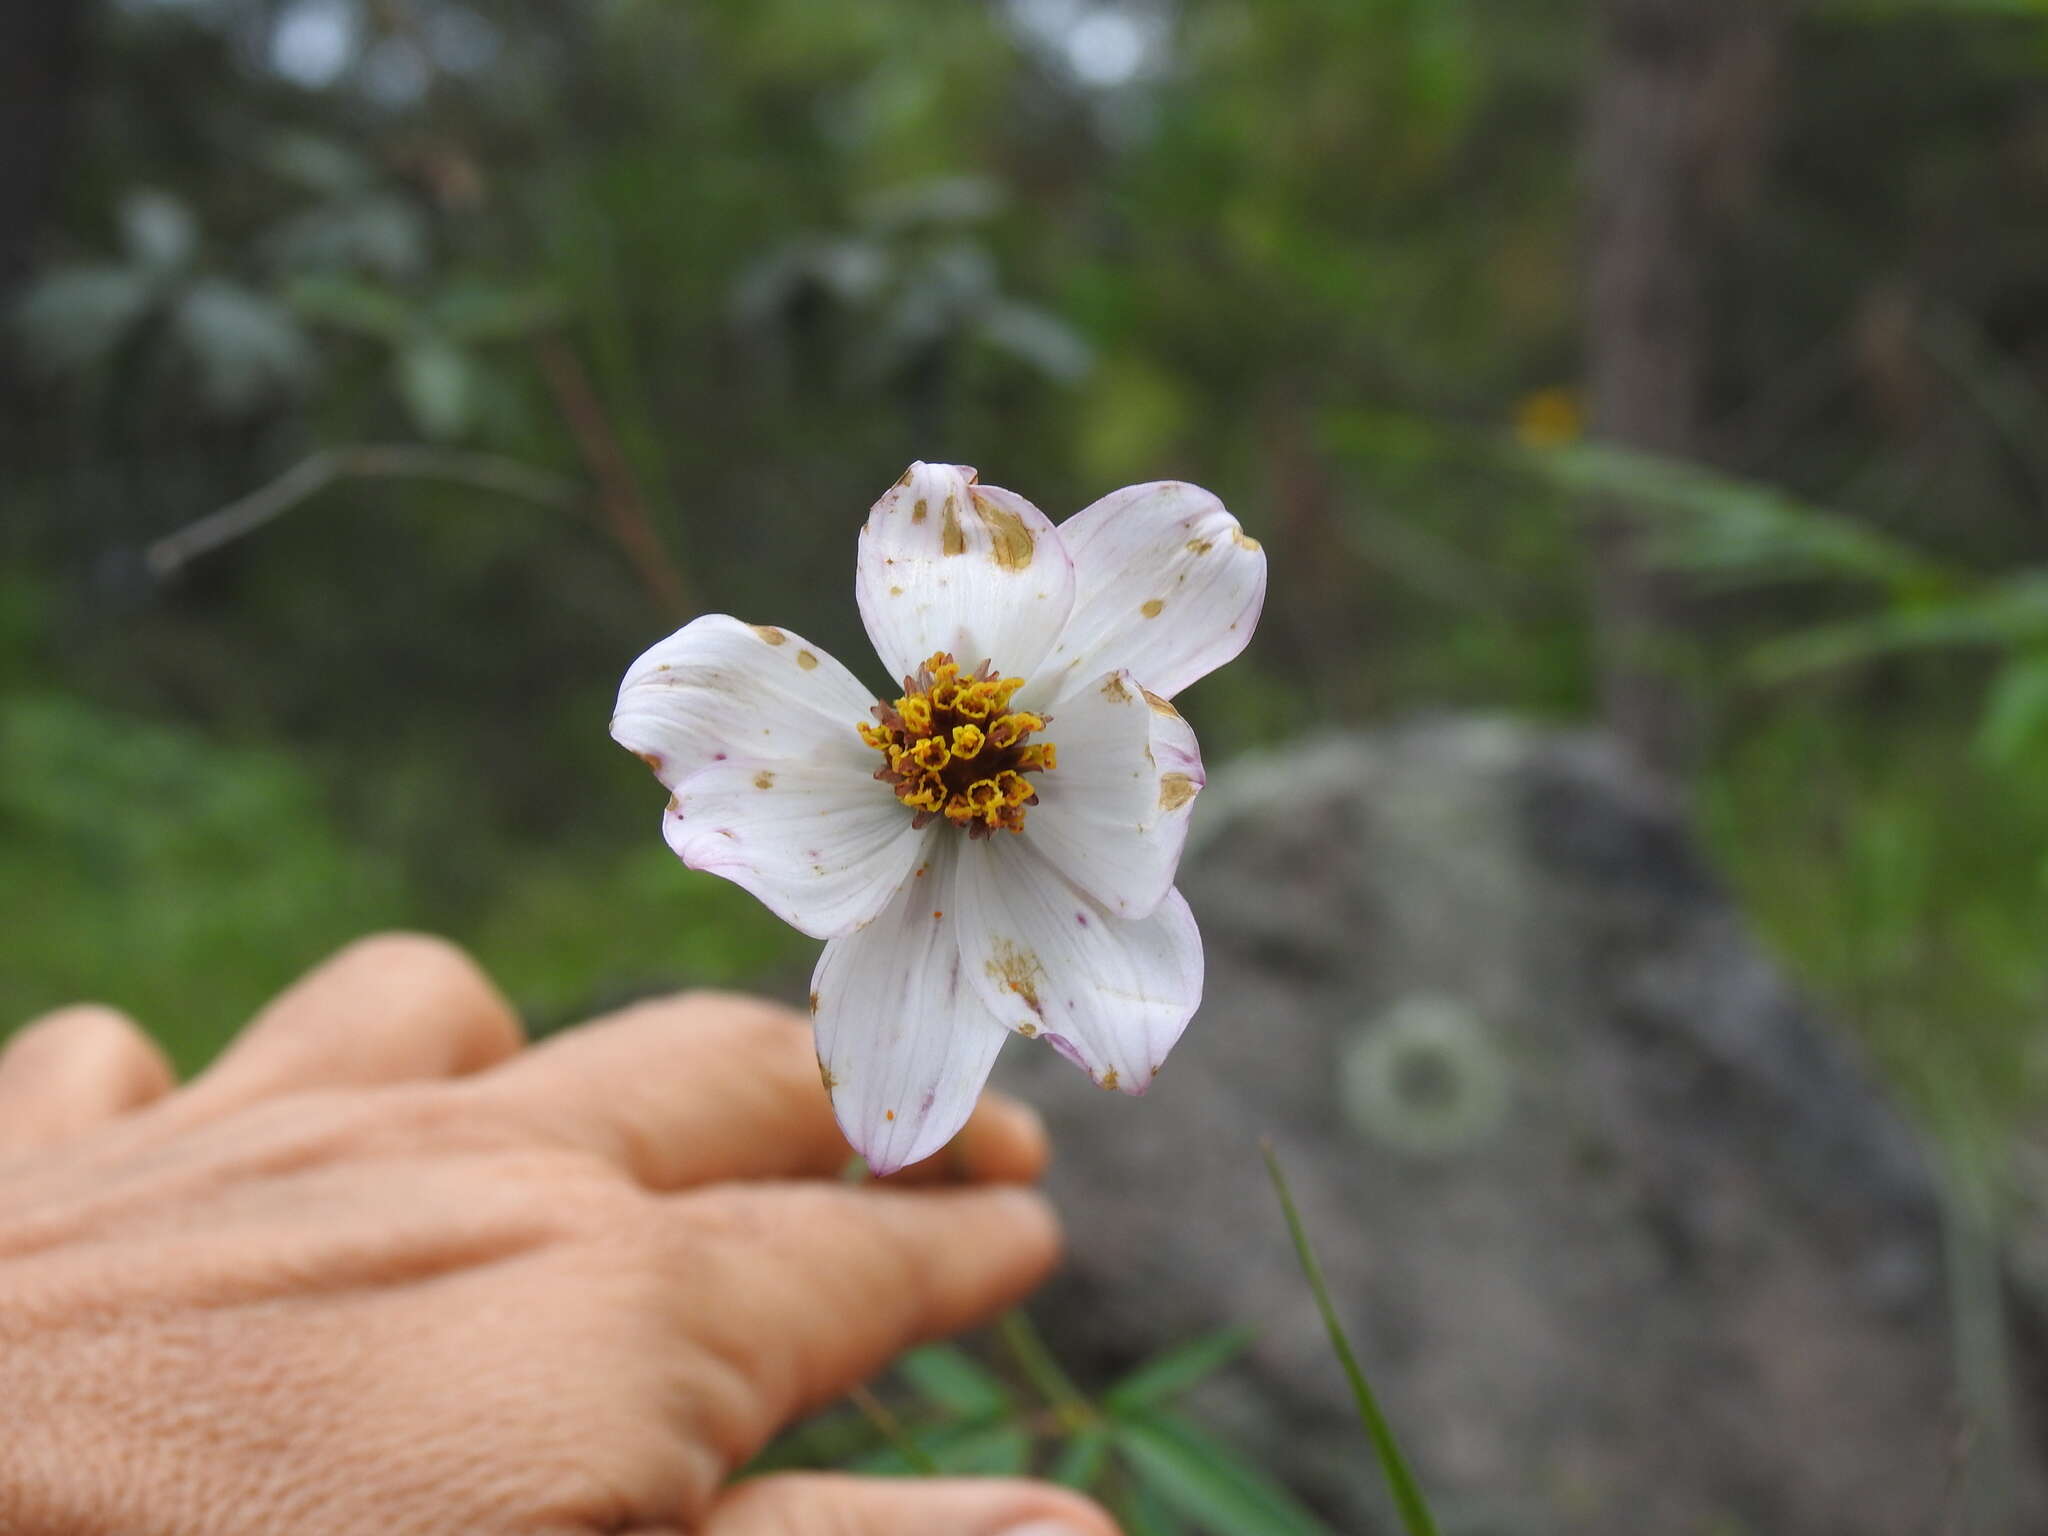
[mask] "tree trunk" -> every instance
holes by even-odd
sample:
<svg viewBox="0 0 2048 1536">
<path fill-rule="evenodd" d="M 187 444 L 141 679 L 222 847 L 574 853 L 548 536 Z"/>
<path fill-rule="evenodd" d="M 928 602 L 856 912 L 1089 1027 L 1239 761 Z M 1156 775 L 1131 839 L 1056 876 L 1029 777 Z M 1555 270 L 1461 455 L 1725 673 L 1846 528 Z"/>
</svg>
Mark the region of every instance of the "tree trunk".
<svg viewBox="0 0 2048 1536">
<path fill-rule="evenodd" d="M 1707 279 L 1715 251 L 1749 201 L 1762 156 L 1762 129 L 1786 6 L 1779 0 L 1600 0 L 1598 58 L 1591 90 L 1588 133 L 1586 346 L 1592 432 L 1606 442 L 1672 456 L 1689 456 L 1698 446 L 1710 330 Z M 1641 528 L 1624 505 L 1596 507 L 1593 524 L 1594 608 L 1605 719 L 1641 765 L 1670 780 L 1684 773 L 1698 733 L 1679 667 L 1689 623 L 1684 596 L 1672 578 L 1651 568 L 1643 557 Z"/>
<path fill-rule="evenodd" d="M 0 302 L 5 300 L 28 271 L 36 238 L 51 210 L 62 166 L 74 103 L 83 72 L 87 34 L 95 7 L 87 0 L 0 0 Z"/>
</svg>

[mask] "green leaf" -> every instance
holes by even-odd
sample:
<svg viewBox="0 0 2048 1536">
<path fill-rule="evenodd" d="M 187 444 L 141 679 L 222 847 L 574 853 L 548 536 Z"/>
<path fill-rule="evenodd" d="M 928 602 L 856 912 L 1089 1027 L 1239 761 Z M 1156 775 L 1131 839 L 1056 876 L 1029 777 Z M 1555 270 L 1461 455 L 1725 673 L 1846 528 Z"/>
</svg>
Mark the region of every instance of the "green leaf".
<svg viewBox="0 0 2048 1536">
<path fill-rule="evenodd" d="M 1659 562 L 1740 585 L 1776 585 L 1790 579 L 1823 577 L 1873 582 L 1901 591 L 1939 590 L 1953 583 L 1955 575 L 1913 548 L 1879 533 L 1852 517 L 1807 505 L 1775 488 L 1722 475 L 1689 463 L 1600 444 L 1581 444 L 1531 454 L 1530 461 L 1541 473 L 1574 493 L 1621 497 L 1653 527 L 1650 555 Z"/>
<path fill-rule="evenodd" d="M 1207 1335 L 1163 1353 L 1136 1368 L 1106 1393 L 1102 1405 L 1112 1415 L 1158 1404 L 1195 1386 L 1241 1354 L 1257 1337 L 1256 1329 L 1236 1326 Z"/>
<path fill-rule="evenodd" d="M 469 359 L 461 350 L 437 338 L 427 338 L 404 348 L 397 360 L 397 386 L 417 429 L 426 437 L 444 441 L 459 437 L 471 422 L 475 378 Z"/>
<path fill-rule="evenodd" d="M 2018 656 L 2001 671 L 1993 683 L 1977 738 L 1977 749 L 1985 760 L 1997 766 L 2012 766 L 2048 734 L 2048 654 Z"/>
<path fill-rule="evenodd" d="M 1100 1477 L 1112 1443 L 1108 1428 L 1098 1424 L 1075 1432 L 1064 1444 L 1050 1474 L 1052 1481 L 1082 1491 L 1092 1491 Z"/>
<path fill-rule="evenodd" d="M 433 304 L 434 327 L 452 338 L 468 342 L 515 340 L 560 322 L 566 309 L 554 291 L 542 289 L 514 289 L 464 282 L 452 286 Z"/>
<path fill-rule="evenodd" d="M 1153 1412 L 1112 1421 L 1111 1433 L 1130 1470 L 1170 1508 L 1218 1536 L 1330 1536 L 1328 1528 L 1289 1493 L 1218 1442 L 1178 1417 Z"/>
<path fill-rule="evenodd" d="M 393 346 L 402 345 L 416 328 L 411 306 L 395 292 L 375 284 L 338 274 L 304 276 L 287 286 L 286 301 L 299 317 L 312 323 L 376 339 Z"/>
<path fill-rule="evenodd" d="M 1189 1526 L 1149 1485 L 1139 1483 L 1131 1488 L 1120 1502 L 1118 1514 L 1127 1536 L 1188 1536 Z"/>
<path fill-rule="evenodd" d="M 1013 1397 L 1000 1378 L 959 1349 L 948 1345 L 931 1345 L 910 1352 L 896 1362 L 896 1371 L 925 1399 L 959 1417 L 972 1420 L 989 1419 L 1007 1414 L 1013 1406 Z"/>
<path fill-rule="evenodd" d="M 1810 628 L 1756 649 L 1750 660 L 1753 671 L 1767 681 L 1779 681 L 1829 670 L 1891 654 L 1940 649 L 2033 644 L 2048 638 L 2048 574 L 2028 571 L 1956 599 L 1934 603 L 1902 604 L 1867 617 Z"/>
</svg>

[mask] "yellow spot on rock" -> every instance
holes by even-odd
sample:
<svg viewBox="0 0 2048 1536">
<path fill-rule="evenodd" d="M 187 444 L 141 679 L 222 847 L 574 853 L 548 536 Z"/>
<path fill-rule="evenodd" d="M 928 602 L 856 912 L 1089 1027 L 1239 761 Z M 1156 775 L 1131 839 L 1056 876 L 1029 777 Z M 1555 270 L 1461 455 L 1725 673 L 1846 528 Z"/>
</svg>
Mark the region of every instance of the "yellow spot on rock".
<svg viewBox="0 0 2048 1536">
<path fill-rule="evenodd" d="M 1198 792 L 1198 787 L 1190 776 L 1184 773 L 1172 772 L 1161 776 L 1159 805 L 1162 810 L 1175 810 L 1191 801 Z"/>
<path fill-rule="evenodd" d="M 772 788 L 774 781 L 774 775 L 772 771 L 762 770 L 755 777 L 753 781 L 754 785 L 757 789 L 766 790 Z"/>
<path fill-rule="evenodd" d="M 750 628 L 766 643 L 772 646 L 780 646 L 786 643 L 787 635 L 779 629 L 771 626 L 751 625 Z"/>
<path fill-rule="evenodd" d="M 806 649 L 800 649 L 796 658 L 799 668 L 807 671 L 815 669 L 818 665 L 818 659 L 815 654 Z"/>
<path fill-rule="evenodd" d="M 1156 598 L 1147 601 L 1141 605 L 1141 614 L 1148 619 L 1155 618 L 1163 611 L 1164 601 Z"/>
</svg>

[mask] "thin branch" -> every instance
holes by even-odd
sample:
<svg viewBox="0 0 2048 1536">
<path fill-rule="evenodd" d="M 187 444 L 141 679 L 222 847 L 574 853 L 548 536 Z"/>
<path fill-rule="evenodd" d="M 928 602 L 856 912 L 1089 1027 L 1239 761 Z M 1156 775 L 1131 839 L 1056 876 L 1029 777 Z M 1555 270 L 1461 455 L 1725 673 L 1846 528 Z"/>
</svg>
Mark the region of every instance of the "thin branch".
<svg viewBox="0 0 2048 1536">
<path fill-rule="evenodd" d="M 544 335 L 536 341 L 539 362 L 559 408 L 598 487 L 601 503 L 613 538 L 655 600 L 679 616 L 693 611 L 687 584 L 656 530 L 630 463 L 575 350 L 560 336 Z"/>
<path fill-rule="evenodd" d="M 257 530 L 341 480 L 358 478 L 439 480 L 476 487 L 548 506 L 571 507 L 579 497 L 579 487 L 570 481 L 500 456 L 415 445 L 364 445 L 318 450 L 257 490 L 152 543 L 144 553 L 148 569 L 159 581 L 172 577 L 193 560 Z"/>
<path fill-rule="evenodd" d="M 873 1426 L 918 1475 L 929 1477 L 941 1476 L 941 1470 L 930 1456 L 908 1432 L 892 1411 L 866 1385 L 857 1385 L 849 1393 L 850 1399 Z"/>
</svg>

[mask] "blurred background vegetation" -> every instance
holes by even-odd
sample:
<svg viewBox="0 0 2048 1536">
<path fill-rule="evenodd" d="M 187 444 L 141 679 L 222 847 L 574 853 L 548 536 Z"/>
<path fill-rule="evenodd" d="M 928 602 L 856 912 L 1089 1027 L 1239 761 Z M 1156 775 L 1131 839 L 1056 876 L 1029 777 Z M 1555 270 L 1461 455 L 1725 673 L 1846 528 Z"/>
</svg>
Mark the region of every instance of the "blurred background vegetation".
<svg viewBox="0 0 2048 1536">
<path fill-rule="evenodd" d="M 2029 0 L 1552 0 L 79 0 L 0 13 L 0 274 L 8 337 L 0 376 L 0 1021 L 89 995 L 130 1008 L 196 1066 L 280 983 L 365 927 L 421 924 L 469 943 L 542 1026 L 658 983 L 789 983 L 809 952 L 735 889 L 681 872 L 656 836 L 662 794 L 604 732 L 615 681 L 638 649 L 705 608 L 791 625 L 850 659 L 866 656 L 851 598 L 853 532 L 867 505 L 915 456 L 970 463 L 1061 517 L 1118 484 L 1171 475 L 1216 489 L 1273 553 L 1274 595 L 1249 660 L 1191 696 L 1211 758 L 1294 734 L 1456 708 L 1610 725 L 1690 805 L 1751 916 L 1943 1145 L 1992 1168 L 2040 1101 L 2048 893 L 2048 9 Z"/>
</svg>

